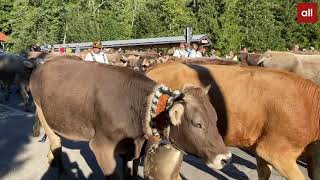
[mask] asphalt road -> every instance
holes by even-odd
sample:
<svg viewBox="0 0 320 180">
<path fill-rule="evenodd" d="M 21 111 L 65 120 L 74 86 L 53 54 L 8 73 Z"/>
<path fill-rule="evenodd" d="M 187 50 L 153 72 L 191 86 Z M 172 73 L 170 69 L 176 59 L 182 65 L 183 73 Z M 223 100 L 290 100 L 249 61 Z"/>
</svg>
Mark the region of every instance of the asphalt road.
<svg viewBox="0 0 320 180">
<path fill-rule="evenodd" d="M 32 138 L 33 113 L 26 113 L 22 111 L 23 107 L 18 95 L 13 92 L 10 101 L 5 105 L 0 104 L 0 179 L 9 180 L 36 180 L 40 179 L 49 180 L 57 179 L 58 174 L 57 169 L 49 168 L 47 163 L 48 141 L 44 143 L 37 142 L 42 138 Z M 226 167 L 221 171 L 215 171 L 210 169 L 199 160 L 191 156 L 186 156 L 182 167 L 181 174 L 185 179 L 196 180 L 212 180 L 217 179 L 221 180 L 234 179 L 257 179 L 256 162 L 253 156 L 246 152 L 236 148 L 230 148 L 233 154 L 232 163 Z M 83 142 L 74 142 L 63 140 L 63 161 L 68 173 L 69 179 L 85 179 L 98 180 L 103 179 L 103 175 L 97 164 L 94 156 L 90 150 L 87 143 Z M 271 180 L 283 179 L 273 169 Z M 139 176 L 143 178 L 143 167 L 139 166 Z M 302 166 L 300 167 L 306 176 L 307 174 L 306 169 Z"/>
</svg>

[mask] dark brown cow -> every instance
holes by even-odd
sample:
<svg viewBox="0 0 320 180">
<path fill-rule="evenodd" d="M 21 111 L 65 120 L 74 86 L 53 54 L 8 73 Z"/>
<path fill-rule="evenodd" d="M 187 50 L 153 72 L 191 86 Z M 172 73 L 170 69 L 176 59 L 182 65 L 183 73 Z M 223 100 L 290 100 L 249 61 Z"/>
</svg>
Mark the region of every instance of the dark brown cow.
<svg viewBox="0 0 320 180">
<path fill-rule="evenodd" d="M 263 54 L 249 53 L 245 52 L 241 52 L 239 53 L 238 54 L 238 60 L 244 64 L 246 65 L 253 66 L 259 66 L 259 63 L 258 63 L 262 55 Z"/>
<path fill-rule="evenodd" d="M 126 68 L 96 63 L 97 62 L 73 61 L 65 58 L 54 61 L 48 61 L 32 74 L 30 87 L 34 100 L 38 117 L 50 141 L 49 160 L 54 157 L 58 166 L 62 168 L 60 139 L 56 133 L 68 139 L 79 141 L 88 141 L 91 148 L 104 174 L 109 175 L 113 173 L 116 166 L 115 155 L 119 154 L 129 160 L 139 157 L 142 145 L 146 137 L 151 138 L 157 129 L 161 134 L 163 128 L 170 124 L 175 125 L 170 128 L 169 139 L 182 149 L 203 159 L 211 168 L 222 168 L 231 157 L 231 153 L 227 150 L 217 129 L 216 124 L 217 117 L 206 93 L 210 90 L 192 86 L 186 86 L 182 89 L 181 94 L 169 91 L 143 75 Z M 158 111 L 162 109 L 153 119 L 151 115 Z M 171 105 L 165 105 L 167 101 Z M 162 98 L 168 96 L 167 100 Z"/>
<path fill-rule="evenodd" d="M 12 84 L 16 84 L 20 86 L 20 92 L 27 112 L 29 109 L 29 104 L 28 85 L 30 76 L 32 72 L 36 67 L 40 66 L 41 63 L 34 59 L 32 60 L 28 60 L 24 57 L 13 54 L 9 54 L 4 53 L 0 54 L 0 80 L 2 83 L 2 87 L 5 91 L 5 97 L 6 101 L 9 100 L 9 91 L 10 87 Z"/>
<path fill-rule="evenodd" d="M 209 95 L 218 115 L 218 128 L 224 139 L 225 145 L 252 149 L 257 153 L 258 173 L 260 179 L 268 179 L 270 176 L 270 170 L 266 164 L 270 164 L 283 176 L 291 180 L 300 180 L 305 178 L 295 162 L 309 144 L 320 139 L 320 115 L 319 111 L 320 105 L 320 88 L 310 81 L 291 73 L 277 71 L 265 68 L 261 68 L 234 66 L 190 64 L 185 64 L 174 62 L 154 66 L 146 75 L 152 79 L 175 89 L 181 89 L 185 83 L 190 83 L 202 87 L 212 83 L 212 87 Z"/>
</svg>

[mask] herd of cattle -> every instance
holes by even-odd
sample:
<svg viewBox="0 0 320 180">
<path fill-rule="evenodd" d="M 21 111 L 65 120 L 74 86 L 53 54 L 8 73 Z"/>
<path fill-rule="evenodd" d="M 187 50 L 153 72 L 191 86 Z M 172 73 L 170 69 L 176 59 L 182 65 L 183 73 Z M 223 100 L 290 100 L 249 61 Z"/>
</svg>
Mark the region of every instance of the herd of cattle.
<svg viewBox="0 0 320 180">
<path fill-rule="evenodd" d="M 162 57 L 155 53 L 147 53 L 107 54 L 113 65 L 108 65 L 83 61 L 81 56 L 40 53 L 32 53 L 24 57 L 15 55 L 0 54 L 0 82 L 4 92 L 3 101 L 8 99 L 10 86 L 15 83 L 20 85 L 22 98 L 28 111 L 31 103 L 27 92 L 31 92 L 36 111 L 33 133 L 35 137 L 40 135 L 40 127 L 43 127 L 50 144 L 48 155 L 49 163 L 60 169 L 62 179 L 65 175 L 61 156 L 61 136 L 74 141 L 88 141 L 100 167 L 106 177 L 118 179 L 119 173 L 124 174 L 123 178 L 135 176 L 139 159 L 145 155 L 145 179 L 178 180 L 183 153 L 191 154 L 203 160 L 211 168 L 220 169 L 230 162 L 231 156 L 227 146 L 246 148 L 256 153 L 258 179 L 269 179 L 271 174 L 270 165 L 284 177 L 290 180 L 306 179 L 297 165 L 297 160 L 301 159 L 307 162 L 309 178 L 320 180 L 320 87 L 320 54 L 303 55 L 286 52 L 277 52 L 272 51 L 262 54 L 238 53 L 240 62 L 229 61 L 206 58 L 190 59 L 180 59 L 169 57 Z M 133 172 L 128 172 L 127 163 L 123 163 L 123 172 L 116 171 L 115 155 L 119 155 L 125 162 L 133 160 Z M 170 143 L 171 150 L 165 145 L 158 145 L 163 142 Z"/>
</svg>

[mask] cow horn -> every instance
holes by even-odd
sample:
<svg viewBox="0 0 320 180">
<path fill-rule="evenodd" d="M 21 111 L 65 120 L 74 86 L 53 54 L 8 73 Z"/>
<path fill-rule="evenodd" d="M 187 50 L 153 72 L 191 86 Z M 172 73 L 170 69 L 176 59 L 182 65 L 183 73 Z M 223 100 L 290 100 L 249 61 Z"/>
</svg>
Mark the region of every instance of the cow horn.
<svg viewBox="0 0 320 180">
<path fill-rule="evenodd" d="M 28 61 L 23 61 L 24 66 L 26 66 L 28 68 L 33 68 L 34 66 L 34 64 Z"/>
<path fill-rule="evenodd" d="M 170 107 L 169 114 L 171 124 L 175 126 L 181 124 L 181 119 L 184 112 L 184 106 L 182 105 L 183 104 L 178 103 L 174 104 L 171 108 Z"/>
<path fill-rule="evenodd" d="M 208 94 L 208 92 L 209 92 L 211 88 L 211 84 L 210 84 L 206 86 L 205 89 L 205 93 Z"/>
<path fill-rule="evenodd" d="M 257 64 L 257 65 L 261 64 L 266 60 L 264 59 L 260 59 Z"/>
<path fill-rule="evenodd" d="M 258 61 L 257 65 L 263 64 L 263 62 L 264 62 L 268 59 L 270 58 L 266 58 L 264 57 L 262 58 Z"/>
</svg>

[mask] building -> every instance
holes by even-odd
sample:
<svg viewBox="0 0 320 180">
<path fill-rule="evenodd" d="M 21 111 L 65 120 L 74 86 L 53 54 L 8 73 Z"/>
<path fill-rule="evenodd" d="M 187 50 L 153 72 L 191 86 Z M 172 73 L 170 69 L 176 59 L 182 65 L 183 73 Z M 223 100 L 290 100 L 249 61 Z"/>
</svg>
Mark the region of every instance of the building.
<svg viewBox="0 0 320 180">
<path fill-rule="evenodd" d="M 3 50 L 5 46 L 5 42 L 9 39 L 8 38 L 3 32 L 0 32 L 0 49 L 2 49 Z"/>
<path fill-rule="evenodd" d="M 120 40 L 106 41 L 102 41 L 103 48 L 115 48 L 130 49 L 151 48 L 165 48 L 178 47 L 181 42 L 185 42 L 185 36 L 176 36 L 172 37 L 164 37 L 152 38 L 140 39 Z M 65 47 L 63 48 L 69 47 L 74 49 L 78 46 L 82 49 L 87 49 L 91 48 L 92 44 L 92 42 L 86 42 L 82 43 L 76 43 L 62 44 L 58 44 L 54 45 L 54 48 L 57 49 L 61 47 Z M 191 43 L 195 43 L 203 45 L 211 45 L 211 41 L 207 35 L 193 35 L 191 41 Z"/>
</svg>

